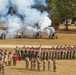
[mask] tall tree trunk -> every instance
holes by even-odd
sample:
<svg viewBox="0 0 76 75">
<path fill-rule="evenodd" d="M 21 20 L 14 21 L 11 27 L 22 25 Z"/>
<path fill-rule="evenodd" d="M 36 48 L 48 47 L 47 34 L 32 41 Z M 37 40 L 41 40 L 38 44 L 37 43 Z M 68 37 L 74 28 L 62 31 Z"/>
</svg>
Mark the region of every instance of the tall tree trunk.
<svg viewBox="0 0 76 75">
<path fill-rule="evenodd" d="M 66 18 L 66 30 L 68 30 L 68 18 Z"/>
</svg>

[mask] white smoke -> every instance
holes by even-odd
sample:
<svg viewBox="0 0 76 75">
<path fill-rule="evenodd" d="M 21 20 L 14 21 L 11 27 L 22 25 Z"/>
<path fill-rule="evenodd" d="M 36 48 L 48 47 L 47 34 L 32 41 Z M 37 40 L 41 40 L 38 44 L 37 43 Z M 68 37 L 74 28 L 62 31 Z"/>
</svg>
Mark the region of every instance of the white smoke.
<svg viewBox="0 0 76 75">
<path fill-rule="evenodd" d="M 22 28 L 26 28 L 26 32 L 27 36 L 33 36 L 33 32 L 38 32 L 36 31 L 41 30 L 41 32 L 45 31 L 45 28 L 51 26 L 51 21 L 48 17 L 49 14 L 45 11 L 42 11 L 42 12 L 36 8 L 32 6 L 41 6 L 39 5 L 46 7 L 47 6 L 46 1 L 47 0 L 0 0 L 0 22 L 4 22 L 7 26 L 8 28 L 8 33 L 7 37 L 13 37 L 15 32 L 20 29 Z M 51 30 L 49 29 L 46 30 L 47 34 L 49 34 Z M 38 24 L 39 29 L 38 30 L 36 25 Z M 12 7 L 12 9 L 9 8 Z"/>
<path fill-rule="evenodd" d="M 8 11 L 9 5 L 9 1 L 7 0 L 0 0 L 0 15 L 6 15 Z"/>
<path fill-rule="evenodd" d="M 39 22 L 38 26 L 39 26 L 41 31 L 45 29 L 46 27 L 51 26 L 51 22 L 52 23 L 50 19 L 47 17 L 43 17 L 41 21 Z"/>
<path fill-rule="evenodd" d="M 31 39 L 36 31 L 37 33 L 37 29 L 33 27 L 29 26 L 27 26 L 25 31 L 24 34 L 28 36 L 25 37 L 31 37 Z"/>
</svg>

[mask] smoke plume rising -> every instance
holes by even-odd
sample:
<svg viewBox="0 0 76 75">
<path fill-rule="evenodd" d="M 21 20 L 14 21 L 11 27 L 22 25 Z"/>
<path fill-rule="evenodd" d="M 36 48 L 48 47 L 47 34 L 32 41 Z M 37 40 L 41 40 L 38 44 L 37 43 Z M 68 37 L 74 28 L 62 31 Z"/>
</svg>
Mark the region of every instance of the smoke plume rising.
<svg viewBox="0 0 76 75">
<path fill-rule="evenodd" d="M 47 11 L 42 11 L 42 12 L 36 8 L 34 7 L 39 6 L 47 7 L 45 6 L 47 6 L 46 1 L 47 0 L 0 0 L 0 22 L 6 23 L 4 24 L 7 25 L 8 29 L 8 33 L 7 37 L 13 37 L 14 36 L 14 32 L 20 29 L 21 28 L 26 28 L 26 35 L 30 36 L 32 36 L 33 32 L 37 32 L 39 29 L 41 32 L 46 31 L 48 35 L 49 35 L 51 28 L 45 28 L 48 27 L 51 25 L 51 21 L 48 17 L 49 13 L 48 15 Z M 38 27 L 37 25 L 38 23 Z M 29 35 L 28 34 L 29 32 Z"/>
</svg>

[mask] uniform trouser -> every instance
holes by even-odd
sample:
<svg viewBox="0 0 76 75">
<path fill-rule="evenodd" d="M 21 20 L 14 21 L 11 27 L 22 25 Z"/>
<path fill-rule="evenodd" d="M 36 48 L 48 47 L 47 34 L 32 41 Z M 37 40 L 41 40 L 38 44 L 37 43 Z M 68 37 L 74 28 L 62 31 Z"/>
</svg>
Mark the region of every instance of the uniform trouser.
<svg viewBox="0 0 76 75">
<path fill-rule="evenodd" d="M 40 67 L 42 66 L 38 65 L 38 71 L 40 71 Z"/>
<path fill-rule="evenodd" d="M 46 67 L 45 63 L 43 66 L 43 71 L 45 71 Z"/>
<path fill-rule="evenodd" d="M 7 61 L 5 61 L 5 65 L 7 65 Z"/>
<path fill-rule="evenodd" d="M 33 70 L 34 66 L 33 62 L 32 64 L 31 62 L 31 70 Z"/>
<path fill-rule="evenodd" d="M 70 59 L 73 59 L 73 54 L 71 52 L 70 56 Z"/>
<path fill-rule="evenodd" d="M 0 73 L 1 71 L 1 63 L 0 65 Z"/>
<path fill-rule="evenodd" d="M 64 53 L 64 59 L 66 59 L 66 53 Z"/>
<path fill-rule="evenodd" d="M 73 54 L 73 59 L 76 59 L 76 54 Z"/>
<path fill-rule="evenodd" d="M 36 69 L 36 63 L 34 63 L 34 69 Z"/>
<path fill-rule="evenodd" d="M 48 69 L 49 71 L 51 67 L 49 65 Z"/>
<path fill-rule="evenodd" d="M 68 55 L 68 59 L 70 59 L 70 52 Z"/>
<path fill-rule="evenodd" d="M 53 70 L 55 73 L 56 69 L 56 65 L 53 66 Z"/>
<path fill-rule="evenodd" d="M 3 75 L 5 70 L 5 69 L 3 65 L 0 65 L 0 73 L 1 71 Z"/>
<path fill-rule="evenodd" d="M 13 61 L 13 65 L 16 66 L 16 61 Z"/>
<path fill-rule="evenodd" d="M 45 67 L 43 67 L 43 71 L 45 71 Z"/>
<path fill-rule="evenodd" d="M 28 69 L 29 64 L 30 63 L 26 61 L 26 69 Z"/>
<path fill-rule="evenodd" d="M 48 65 L 48 70 L 50 70 L 51 66 L 49 62 Z"/>
<path fill-rule="evenodd" d="M 9 60 L 8 63 L 9 67 L 11 64 L 12 60 Z"/>
</svg>

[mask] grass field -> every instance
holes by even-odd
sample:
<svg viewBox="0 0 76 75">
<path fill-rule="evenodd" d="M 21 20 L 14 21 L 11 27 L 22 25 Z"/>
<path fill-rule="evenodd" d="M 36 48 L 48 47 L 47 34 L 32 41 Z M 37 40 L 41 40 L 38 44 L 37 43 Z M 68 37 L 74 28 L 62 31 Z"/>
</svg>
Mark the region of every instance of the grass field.
<svg viewBox="0 0 76 75">
<path fill-rule="evenodd" d="M 75 45 L 76 43 L 76 34 L 72 33 L 73 34 L 67 33 L 57 33 L 58 37 L 58 39 L 48 39 L 48 37 L 47 36 L 43 36 L 43 38 L 41 39 L 30 39 L 26 38 L 22 39 L 16 39 L 12 38 L 4 40 L 1 40 L 0 38 L 0 44 L 11 44 L 24 45 L 40 45 L 38 44 L 47 45 L 66 45 L 64 44 L 69 45 L 70 44 L 71 45 Z"/>
</svg>

